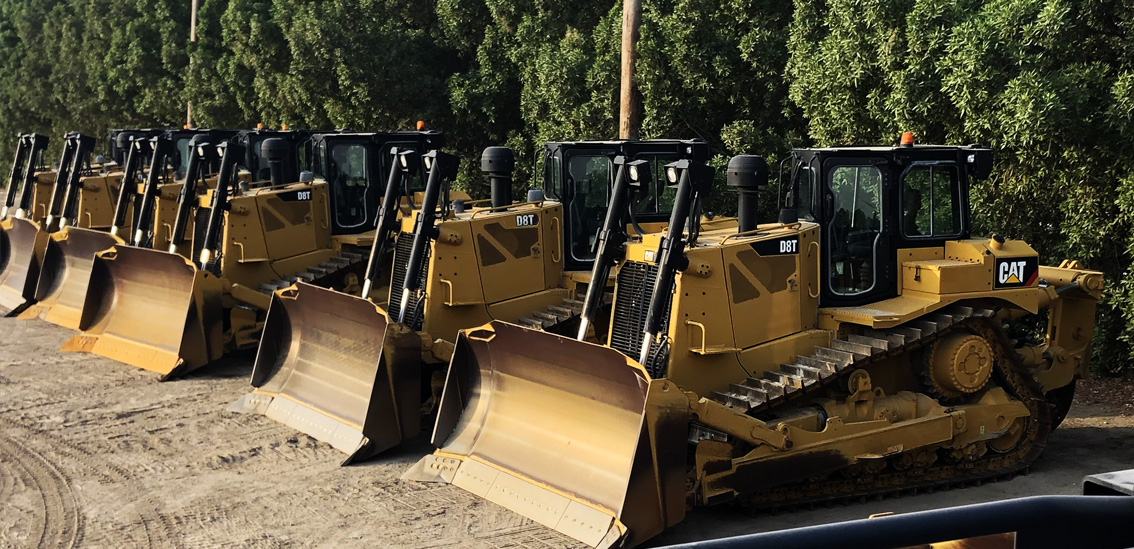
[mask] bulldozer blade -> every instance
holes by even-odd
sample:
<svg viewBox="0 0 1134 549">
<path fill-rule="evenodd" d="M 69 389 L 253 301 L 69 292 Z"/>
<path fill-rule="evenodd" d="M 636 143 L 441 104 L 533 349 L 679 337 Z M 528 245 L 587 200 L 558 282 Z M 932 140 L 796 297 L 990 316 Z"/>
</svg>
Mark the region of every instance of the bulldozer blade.
<svg viewBox="0 0 1134 549">
<path fill-rule="evenodd" d="M 57 325 L 71 329 L 79 329 L 82 310 L 85 302 L 96 253 L 124 244 L 121 239 L 106 232 L 74 227 L 66 227 L 48 238 L 35 294 L 36 303 L 21 314 L 21 318 L 40 318 Z"/>
<path fill-rule="evenodd" d="M 26 219 L 11 218 L 3 222 L 0 237 L 0 313 L 10 316 L 18 314 L 34 301 L 36 283 L 38 279 L 40 266 L 48 237 L 48 233 L 41 231 L 36 223 Z"/>
<path fill-rule="evenodd" d="M 402 479 L 451 483 L 594 547 L 632 546 L 684 518 L 686 441 L 689 429 L 688 400 L 678 388 L 666 380 L 651 381 L 643 368 L 612 349 L 496 321 L 459 334 L 445 383 L 432 441 L 440 448 L 407 471 Z"/>
<path fill-rule="evenodd" d="M 233 405 L 232 410 L 256 411 L 329 444 L 348 455 L 344 464 L 370 457 L 416 435 L 421 427 L 421 342 L 416 333 L 397 323 L 390 322 L 385 312 L 368 300 L 304 283 L 274 293 L 253 370 L 251 383 L 256 389 Z"/>
<path fill-rule="evenodd" d="M 119 246 L 99 253 L 95 257 L 79 323 L 81 332 L 64 345 L 62 350 L 88 352 L 161 374 L 162 380 L 189 372 L 219 358 L 223 353 L 223 282 L 209 272 L 197 270 L 190 261 L 176 254 L 128 246 Z"/>
</svg>

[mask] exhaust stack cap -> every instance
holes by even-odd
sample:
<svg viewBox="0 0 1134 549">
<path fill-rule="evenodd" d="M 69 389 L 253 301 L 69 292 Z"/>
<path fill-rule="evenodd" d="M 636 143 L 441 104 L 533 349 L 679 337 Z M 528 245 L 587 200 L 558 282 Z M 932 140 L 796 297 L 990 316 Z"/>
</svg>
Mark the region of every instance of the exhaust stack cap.
<svg viewBox="0 0 1134 549">
<path fill-rule="evenodd" d="M 546 199 L 542 189 L 530 189 L 527 193 L 527 202 L 542 202 Z"/>
<path fill-rule="evenodd" d="M 117 147 L 120 149 L 126 149 L 135 138 L 134 132 L 127 132 L 123 131 L 118 134 L 115 139 Z"/>
<path fill-rule="evenodd" d="M 261 153 L 264 159 L 269 162 L 271 183 L 274 186 L 284 185 L 284 168 L 283 164 L 290 152 L 290 145 L 288 141 L 280 138 L 269 138 L 264 140 L 261 146 Z"/>
<path fill-rule="evenodd" d="M 515 166 L 515 160 L 513 152 L 510 148 L 501 146 L 494 146 L 485 148 L 481 157 L 481 170 L 486 174 L 512 174 Z"/>
<path fill-rule="evenodd" d="M 515 158 L 511 149 L 507 147 L 494 146 L 484 149 L 481 158 L 481 171 L 489 178 L 491 187 L 491 203 L 493 208 L 505 208 L 512 204 L 512 186 Z"/>
<path fill-rule="evenodd" d="M 767 163 L 763 157 L 755 155 L 739 155 L 733 157 L 729 162 L 726 173 L 727 185 L 739 193 L 738 206 L 738 232 L 748 232 L 756 230 L 758 225 L 757 216 L 757 205 L 758 191 L 768 185 L 769 179 L 769 172 Z"/>
<path fill-rule="evenodd" d="M 767 163 L 763 157 L 756 155 L 739 155 L 733 157 L 729 162 L 727 168 L 727 185 L 741 192 L 753 192 L 767 186 L 769 181 L 769 172 Z"/>
<path fill-rule="evenodd" d="M 287 140 L 280 138 L 268 138 L 263 141 L 261 147 L 261 152 L 263 157 L 270 162 L 275 161 L 284 161 L 290 153 L 290 145 Z"/>
<path fill-rule="evenodd" d="M 299 177 L 299 182 L 310 182 L 314 180 L 314 172 L 305 170 L 300 172 Z"/>
</svg>

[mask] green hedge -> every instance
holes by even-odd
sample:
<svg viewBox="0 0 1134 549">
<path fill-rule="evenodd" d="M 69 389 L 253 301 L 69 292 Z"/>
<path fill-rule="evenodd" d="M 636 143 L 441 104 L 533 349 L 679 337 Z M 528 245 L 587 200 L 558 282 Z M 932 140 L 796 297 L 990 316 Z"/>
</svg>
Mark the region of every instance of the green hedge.
<svg viewBox="0 0 1134 549">
<path fill-rule="evenodd" d="M 734 153 L 764 154 L 775 164 L 793 146 L 889 142 L 908 129 L 922 142 L 983 143 L 997 150 L 995 176 L 972 189 L 977 233 L 998 233 L 1029 240 L 1049 264 L 1073 257 L 1107 273 L 1108 289 L 1098 327 L 1095 366 L 1106 372 L 1128 371 L 1134 340 L 1134 287 L 1128 273 L 1134 253 L 1134 171 L 1129 167 L 1134 145 L 1134 13 L 1120 1 L 1014 0 L 764 0 L 645 0 L 637 73 L 643 104 L 645 137 L 702 137 L 712 142 L 720 166 Z M 55 136 L 74 129 L 102 135 L 110 127 L 182 125 L 189 97 L 200 126 L 243 127 L 259 124 L 314 128 L 409 129 L 418 119 L 446 132 L 452 148 L 470 160 L 485 146 L 506 143 L 523 159 L 535 158 L 535 143 L 551 139 L 611 138 L 617 132 L 621 1 L 393 0 L 201 0 L 197 44 L 188 43 L 188 2 L 169 0 L 0 0 L 0 137 L 33 130 Z M 460 183 L 474 192 L 485 191 L 474 162 L 465 162 Z M 733 198 L 721 191 L 712 208 L 729 214 Z M 0 139 L 0 159 L 11 156 L 11 138 Z M 531 162 L 523 161 L 522 182 L 532 182 Z M 766 216 L 775 210 L 769 193 Z"/>
</svg>

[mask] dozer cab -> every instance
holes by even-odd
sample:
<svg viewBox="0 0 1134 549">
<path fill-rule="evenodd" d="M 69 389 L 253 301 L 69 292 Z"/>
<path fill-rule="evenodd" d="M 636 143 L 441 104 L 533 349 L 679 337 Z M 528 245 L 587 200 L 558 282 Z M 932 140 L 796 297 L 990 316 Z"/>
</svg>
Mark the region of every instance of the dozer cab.
<svg viewBox="0 0 1134 549">
<path fill-rule="evenodd" d="M 185 179 L 195 146 L 199 143 L 204 142 L 219 145 L 243 132 L 239 130 L 228 129 L 184 128 L 163 131 L 161 135 L 173 142 L 173 147 L 168 160 L 170 166 L 173 170 L 173 180 Z M 217 173 L 219 159 L 212 159 L 213 164 L 211 170 L 206 170 L 206 173 Z"/>
<path fill-rule="evenodd" d="M 137 140 L 149 140 L 170 130 L 159 128 L 147 128 L 145 129 L 113 129 L 109 131 L 107 136 L 108 148 L 107 154 L 109 161 L 121 169 L 125 166 L 133 142 Z M 143 159 L 140 165 L 148 165 L 148 159 Z"/>
<path fill-rule="evenodd" d="M 432 168 L 419 209 L 396 224 L 393 220 L 399 180 L 412 174 L 403 167 L 392 171 L 361 298 L 303 284 L 275 293 L 250 381 L 255 389 L 233 405 L 234 410 L 254 410 L 315 437 L 347 454 L 346 462 L 368 458 L 414 436 L 435 407 L 435 397 L 458 330 L 498 318 L 549 331 L 574 331 L 578 318 L 577 288 L 587 284 L 598 230 L 606 215 L 613 215 L 623 226 L 631 222 L 655 226 L 667 218 L 672 194 L 644 179 L 631 217 L 628 199 L 609 207 L 612 187 L 624 186 L 628 165 L 646 167 L 681 158 L 708 159 L 708 145 L 702 141 L 658 141 L 549 143 L 545 146 L 544 199 L 537 190 L 525 203 L 514 203 L 511 196 L 514 156 L 507 148 L 491 147 L 481 156 L 481 168 L 491 181 L 492 201 L 449 206 L 444 183 L 455 168 L 456 159 L 435 151 L 424 156 Z M 398 151 L 396 167 L 413 166 L 415 151 Z M 383 265 L 389 251 L 394 252 L 392 269 Z M 606 287 L 605 274 L 591 284 Z M 395 233 L 391 251 L 386 234 Z M 389 285 L 378 281 L 391 272 Z"/>
<path fill-rule="evenodd" d="M 667 180 L 677 184 L 677 201 L 668 230 L 623 247 L 605 347 L 496 321 L 460 334 L 448 372 L 432 441 L 440 448 L 409 470 L 403 478 L 450 482 L 595 547 L 633 546 L 683 519 L 687 506 L 736 501 L 755 509 L 997 478 L 1023 470 L 1039 455 L 1054 424 L 1070 402 L 1068 387 L 1087 372 L 1096 305 L 1103 287 L 1102 275 L 1068 260 L 1057 267 L 1041 266 L 1036 252 L 1021 240 L 970 238 L 969 180 L 990 175 L 993 152 L 978 146 L 907 146 L 807 149 L 793 151 L 793 182 L 780 223 L 755 224 L 753 201 L 767 182 L 767 166 L 760 157 L 735 157 L 728 166 L 728 183 L 741 193 L 738 230 L 701 230 L 690 211 L 709 190 L 713 170 L 684 161 L 667 166 Z M 1005 327 L 1033 325 L 1046 314 L 1046 333 L 1014 343 Z"/>
<path fill-rule="evenodd" d="M 284 180 L 294 155 L 305 149 L 292 141 L 273 136 L 259 142 L 263 155 L 270 165 L 271 181 L 248 184 L 237 180 L 237 166 L 248 157 L 241 139 L 230 140 L 222 149 L 216 187 L 198 197 L 198 177 L 187 177 L 178 202 L 177 215 L 170 227 L 168 250 L 122 245 L 96 255 L 80 319 L 80 333 L 65 345 L 63 350 L 91 352 L 161 374 L 161 380 L 180 375 L 215 361 L 227 352 L 250 348 L 256 344 L 272 291 L 299 279 L 339 287 L 351 285 L 363 256 L 352 251 L 370 244 L 373 211 L 356 212 L 356 218 L 337 214 L 333 204 L 345 185 L 376 193 L 377 183 L 363 164 L 345 178 L 330 179 L 302 174 L 295 183 Z M 359 141 L 374 141 L 379 135 L 324 134 L 312 137 L 315 157 L 330 158 L 322 152 Z M 188 171 L 194 175 L 194 164 L 202 166 L 217 144 L 194 142 Z M 384 135 L 392 139 L 421 142 L 441 140 L 436 132 L 398 132 Z M 204 223 L 198 223 L 190 245 L 188 225 L 195 210 Z M 143 242 L 154 237 L 135 230 L 134 242 Z M 327 164 L 319 168 L 322 175 L 345 166 Z M 143 219 L 141 227 L 152 226 Z"/>
</svg>

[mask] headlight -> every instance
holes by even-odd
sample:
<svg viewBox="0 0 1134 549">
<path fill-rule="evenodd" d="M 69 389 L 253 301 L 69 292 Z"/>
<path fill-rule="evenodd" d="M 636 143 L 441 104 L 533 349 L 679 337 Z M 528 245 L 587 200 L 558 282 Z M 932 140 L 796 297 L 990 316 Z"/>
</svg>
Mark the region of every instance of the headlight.
<svg viewBox="0 0 1134 549">
<path fill-rule="evenodd" d="M 424 159 L 424 166 L 427 171 L 431 171 L 432 169 L 433 161 L 433 157 L 429 156 L 425 156 Z"/>
<path fill-rule="evenodd" d="M 669 166 L 666 170 L 666 175 L 667 181 L 671 184 L 676 184 L 679 178 L 678 173 L 676 167 Z"/>
<path fill-rule="evenodd" d="M 631 165 L 629 168 L 629 176 L 632 181 L 639 181 L 639 176 L 638 169 L 636 165 Z"/>
<path fill-rule="evenodd" d="M 400 164 L 402 168 L 408 168 L 408 160 L 407 155 L 403 154 L 399 154 L 398 157 L 399 164 Z"/>
</svg>

